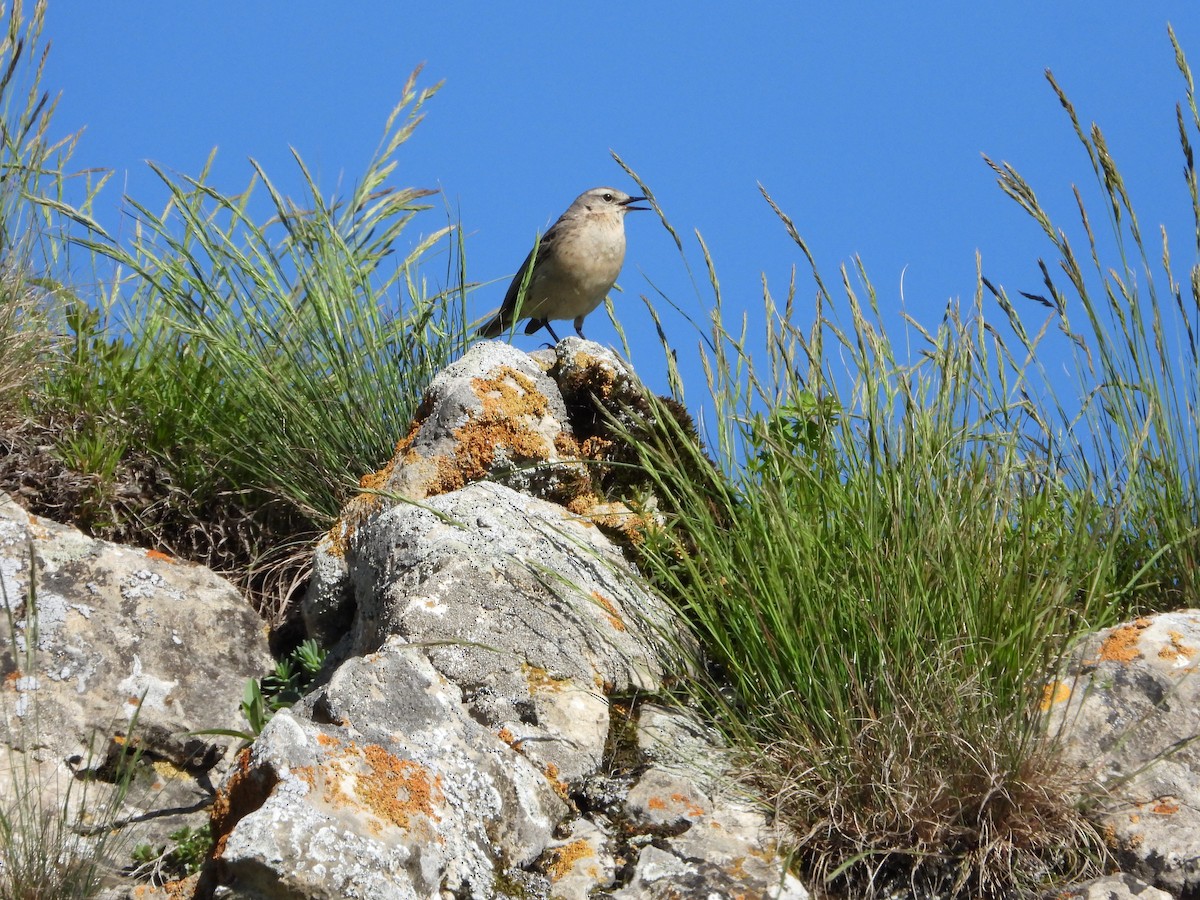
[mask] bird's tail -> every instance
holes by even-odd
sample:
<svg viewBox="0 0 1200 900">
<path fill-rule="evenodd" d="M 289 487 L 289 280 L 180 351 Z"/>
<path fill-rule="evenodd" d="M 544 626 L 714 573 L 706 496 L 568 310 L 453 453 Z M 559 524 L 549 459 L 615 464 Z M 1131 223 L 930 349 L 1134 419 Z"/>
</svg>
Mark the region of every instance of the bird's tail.
<svg viewBox="0 0 1200 900">
<path fill-rule="evenodd" d="M 493 338 L 498 336 L 508 328 L 511 323 L 505 321 L 502 313 L 499 312 L 475 333 L 478 338 Z"/>
</svg>

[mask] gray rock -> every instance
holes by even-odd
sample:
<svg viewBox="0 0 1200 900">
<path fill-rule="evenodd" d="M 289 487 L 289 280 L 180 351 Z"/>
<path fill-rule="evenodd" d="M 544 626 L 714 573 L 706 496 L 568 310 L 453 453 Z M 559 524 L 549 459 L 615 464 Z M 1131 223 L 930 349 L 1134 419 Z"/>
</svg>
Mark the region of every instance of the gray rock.
<svg viewBox="0 0 1200 900">
<path fill-rule="evenodd" d="M 0 743 L 6 745 L 9 765 L 0 768 L 0 806 L 6 805 L 16 792 L 36 788 L 51 805 L 72 784 L 73 800 L 86 799 L 89 815 L 140 824 L 124 844 L 166 842 L 166 834 L 182 825 L 201 826 L 214 784 L 227 770 L 232 739 L 193 734 L 197 729 L 245 729 L 240 707 L 246 680 L 263 675 L 272 668 L 263 622 L 231 585 L 207 569 L 146 551 L 91 539 L 74 529 L 32 516 L 0 494 L 0 663 L 5 677 L 0 685 Z M 129 746 L 137 746 L 152 763 L 125 797 L 104 778 Z M 31 550 L 38 579 L 31 593 Z M 92 774 L 85 788 L 77 779 Z"/>
<path fill-rule="evenodd" d="M 1200 891 L 1200 708 L 1200 680 L 1196 673 L 1200 658 L 1200 610 L 1185 610 L 1136 619 L 1093 635 L 1072 652 L 1062 679 L 1047 688 L 1046 701 L 1051 710 L 1051 728 L 1060 735 L 1066 762 L 1078 768 L 1080 781 L 1094 785 L 1097 824 L 1109 835 L 1123 869 L 1176 894 L 1190 896 Z"/>
<path fill-rule="evenodd" d="M 221 839 L 213 876 L 221 888 L 214 897 L 427 898 L 447 889 L 456 896 L 491 897 L 498 872 L 508 865 L 527 866 L 543 851 L 567 808 L 546 779 L 524 757 L 469 716 L 458 689 L 437 672 L 419 649 L 392 640 L 377 652 L 342 665 L 328 686 L 272 719 L 239 768 L 222 787 L 214 821 Z"/>
<path fill-rule="evenodd" d="M 608 731 L 608 693 L 659 689 L 664 661 L 653 640 L 670 616 L 640 585 L 636 573 L 600 530 L 565 511 L 561 506 L 520 494 L 500 484 L 481 482 L 417 505 L 399 505 L 360 524 L 345 553 L 356 618 L 343 646 L 351 653 L 369 653 L 392 635 L 423 646 L 439 671 L 462 687 L 472 712 L 567 786 L 574 786 L 598 767 Z M 322 592 L 345 590 L 331 585 Z"/>
<path fill-rule="evenodd" d="M 613 404 L 612 411 L 640 396 L 642 387 L 628 367 L 608 350 L 592 342 L 570 337 L 549 351 L 527 355 L 502 342 L 479 343 L 434 378 L 408 435 L 398 442 L 394 456 L 383 469 L 363 479 L 364 492 L 349 503 L 318 547 L 314 563 L 318 573 L 301 605 L 308 633 L 329 646 L 343 635 L 353 617 L 353 598 L 343 577 L 347 546 L 363 522 L 398 502 L 422 501 L 485 479 L 500 482 L 524 494 L 568 505 L 577 516 L 620 532 L 635 528 L 642 519 L 619 503 L 606 503 L 594 494 L 592 472 L 597 470 L 595 452 L 587 452 L 588 434 L 575 434 L 565 396 L 593 427 L 598 423 L 593 397 Z"/>
<path fill-rule="evenodd" d="M 685 897 L 705 898 L 709 900 L 732 900 L 743 897 L 759 897 L 771 900 L 808 900 L 809 894 L 793 876 L 780 877 L 777 870 L 773 879 L 767 882 L 750 883 L 729 869 L 700 858 L 685 859 L 652 845 L 644 848 L 638 857 L 632 878 L 628 884 L 610 895 L 615 900 L 678 900 Z"/>
<path fill-rule="evenodd" d="M 688 830 L 696 822 L 704 819 L 712 813 L 712 801 L 695 786 L 692 779 L 653 767 L 646 771 L 631 789 L 626 799 L 626 812 L 633 827 L 639 830 L 659 834 L 669 833 L 674 834 Z"/>
<path fill-rule="evenodd" d="M 1060 896 L 1060 900 L 1173 900 L 1172 895 L 1151 886 L 1129 874 L 1116 874 L 1096 879 L 1071 889 Z"/>
<path fill-rule="evenodd" d="M 614 843 L 610 835 L 589 820 L 582 818 L 572 821 L 566 836 L 548 843 L 539 866 L 547 874 L 550 884 L 549 896 L 555 900 L 588 900 L 596 889 L 608 887 L 615 882 L 616 864 L 613 851 Z"/>
<path fill-rule="evenodd" d="M 783 874 L 770 822 L 751 802 L 719 788 L 727 763 L 715 735 L 688 714 L 644 703 L 640 725 L 614 727 L 609 697 L 661 692 L 666 673 L 688 672 L 691 658 L 666 646 L 686 646 L 681 627 L 603 530 L 624 534 L 630 511 L 596 497 L 572 417 L 583 431 L 596 426 L 595 399 L 627 415 L 642 390 L 626 366 L 598 345 L 572 339 L 531 357 L 499 344 L 478 346 L 436 378 L 409 433 L 386 468 L 368 479 L 319 548 L 303 615 L 311 632 L 336 645 L 332 681 L 270 727 L 222 789 L 219 856 L 207 874 L 219 884 L 212 896 L 318 898 L 340 896 L 493 898 L 513 895 L 582 899 L 612 889 L 621 897 L 679 896 L 675 876 L 699 896 L 806 897 L 798 882 Z M 426 807 L 400 825 L 366 808 L 362 786 L 373 782 L 380 765 L 424 773 Z M 412 797 L 401 785 L 387 785 L 388 799 Z"/>
</svg>

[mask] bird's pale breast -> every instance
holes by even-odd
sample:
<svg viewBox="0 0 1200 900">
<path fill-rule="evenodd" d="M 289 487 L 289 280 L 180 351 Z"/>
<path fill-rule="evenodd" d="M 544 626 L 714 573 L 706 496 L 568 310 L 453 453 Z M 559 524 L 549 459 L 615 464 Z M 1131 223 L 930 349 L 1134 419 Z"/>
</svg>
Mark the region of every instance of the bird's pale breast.
<svg viewBox="0 0 1200 900">
<path fill-rule="evenodd" d="M 623 223 L 618 219 L 606 215 L 587 222 L 585 228 L 569 230 L 557 238 L 554 256 L 538 267 L 535 283 L 531 285 L 531 303 L 527 304 L 528 314 L 534 317 L 541 315 L 542 304 L 551 303 L 555 318 L 569 319 L 588 314 L 602 303 L 619 274 L 623 263 L 625 244 Z"/>
</svg>

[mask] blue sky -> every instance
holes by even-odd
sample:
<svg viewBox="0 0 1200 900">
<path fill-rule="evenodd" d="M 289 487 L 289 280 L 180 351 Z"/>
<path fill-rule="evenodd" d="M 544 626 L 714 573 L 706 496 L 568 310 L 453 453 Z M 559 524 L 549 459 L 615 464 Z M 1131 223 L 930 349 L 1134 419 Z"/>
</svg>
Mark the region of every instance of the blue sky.
<svg viewBox="0 0 1200 900">
<path fill-rule="evenodd" d="M 861 254 L 883 306 L 935 325 L 948 299 L 973 295 L 976 250 L 990 279 L 1016 290 L 1041 290 L 1036 260 L 1050 251 L 1034 224 L 998 188 L 980 153 L 1016 165 L 1051 210 L 1069 221 L 1072 182 L 1093 188 L 1087 160 L 1042 73 L 1051 67 L 1084 119 L 1102 124 L 1148 233 L 1167 225 L 1181 273 L 1196 260 L 1173 111 L 1184 95 L 1166 32 L 1169 21 L 1200 72 L 1200 4 L 1189 2 L 829 3 L 402 4 L 397 2 L 175 3 L 50 1 L 46 33 L 53 45 L 44 84 L 63 93 L 55 123 L 62 133 L 86 126 L 74 163 L 118 170 L 99 212 L 105 226 L 120 231 L 122 191 L 155 206 L 162 196 L 143 160 L 194 175 L 215 147 L 220 148 L 212 182 L 231 193 L 245 186 L 254 156 L 283 188 L 299 189 L 289 148 L 296 147 L 329 195 L 361 174 L 411 68 L 424 61 L 423 83 L 446 82 L 400 159 L 397 184 L 440 188 L 466 231 L 468 277 L 484 283 L 471 310 L 479 318 L 499 303 L 509 278 L 534 239 L 580 191 L 603 183 L 634 191 L 608 153 L 614 149 L 648 181 L 673 223 L 685 236 L 699 228 L 712 250 L 729 312 L 761 312 L 761 274 L 782 297 L 791 266 L 804 261 L 757 192 L 761 181 L 808 239 L 828 284 L 838 285 L 837 266 Z M 632 336 L 640 375 L 655 388 L 664 384 L 649 317 L 635 296 L 650 292 L 647 277 L 700 320 L 712 298 L 692 292 L 671 240 L 651 213 L 632 214 L 619 315 Z M 681 349 L 690 398 L 703 391 L 689 352 L 697 337 L 668 310 L 664 315 Z M 588 319 L 588 336 L 610 344 L 616 337 L 601 312 Z M 811 306 L 812 282 L 800 279 L 803 320 Z M 416 226 L 430 232 L 445 222 L 439 210 Z M 518 336 L 517 345 L 531 349 L 545 339 Z"/>
</svg>

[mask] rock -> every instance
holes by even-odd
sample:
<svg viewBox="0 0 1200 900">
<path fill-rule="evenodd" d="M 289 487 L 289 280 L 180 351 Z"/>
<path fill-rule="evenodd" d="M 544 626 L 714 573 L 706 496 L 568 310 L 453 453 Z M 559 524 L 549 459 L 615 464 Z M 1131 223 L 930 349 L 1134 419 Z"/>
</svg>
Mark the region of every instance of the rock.
<svg viewBox="0 0 1200 900">
<path fill-rule="evenodd" d="M 1172 895 L 1151 886 L 1129 874 L 1117 874 L 1096 879 L 1075 887 L 1060 895 L 1056 900 L 1173 900 Z"/>
<path fill-rule="evenodd" d="M 1200 610 L 1181 610 L 1137 619 L 1094 634 L 1072 651 L 1062 678 L 1046 689 L 1046 706 L 1051 709 L 1051 732 L 1060 734 L 1066 764 L 1076 766 L 1081 781 L 1095 786 L 1097 823 L 1109 837 L 1123 869 L 1177 895 L 1191 896 L 1200 891 L 1200 743 L 1200 679 L 1196 674 L 1200 658 Z"/>
<path fill-rule="evenodd" d="M 606 832 L 588 819 L 580 818 L 572 822 L 565 837 L 549 842 L 538 867 L 547 874 L 550 884 L 549 896 L 555 900 L 588 900 L 596 889 L 610 886 L 615 882 L 616 865 L 613 853 L 613 840 Z"/>
<path fill-rule="evenodd" d="M 696 822 L 710 815 L 712 811 L 712 803 L 693 783 L 689 778 L 673 774 L 662 769 L 650 767 L 631 789 L 626 799 L 626 813 L 631 823 L 637 830 L 657 834 L 677 834 L 687 830 Z"/>
<path fill-rule="evenodd" d="M 369 653 L 392 635 L 426 647 L 430 659 L 446 677 L 461 685 L 472 712 L 555 777 L 572 787 L 598 766 L 608 730 L 608 693 L 659 690 L 664 661 L 654 645 L 654 631 L 669 619 L 666 610 L 639 585 L 636 573 L 601 531 L 555 504 L 520 494 L 499 484 L 480 482 L 416 505 L 398 505 L 361 522 L 344 554 L 356 614 L 344 647 L 348 653 Z M 346 590 L 328 585 L 326 592 Z"/>
<path fill-rule="evenodd" d="M 580 463 L 561 452 L 569 447 L 570 426 L 566 406 L 556 385 L 529 355 L 501 342 L 476 343 L 463 358 L 445 368 L 432 381 L 408 436 L 399 443 L 394 461 L 371 486 L 377 490 L 417 500 L 455 490 L 472 481 L 490 477 L 503 479 L 510 487 L 535 496 L 551 495 L 563 482 L 587 477 Z"/>
<path fill-rule="evenodd" d="M 398 442 L 394 456 L 384 468 L 362 479 L 363 493 L 349 503 L 318 548 L 314 563 L 318 574 L 301 606 L 308 633 L 329 646 L 345 633 L 354 617 L 353 598 L 345 578 L 345 551 L 361 523 L 401 500 L 415 503 L 487 479 L 499 482 L 522 494 L 563 504 L 577 517 L 632 540 L 650 513 L 638 514 L 619 501 L 603 500 L 597 493 L 612 460 L 635 461 L 607 438 L 607 424 L 596 406 L 599 402 L 629 425 L 635 404 L 645 414 L 644 390 L 627 366 L 599 344 L 570 337 L 551 350 L 528 355 L 498 341 L 475 344 L 464 357 L 434 377 L 408 434 Z M 618 468 L 627 477 L 637 469 L 627 465 Z"/>
<path fill-rule="evenodd" d="M 224 889 L 213 896 L 338 898 L 352 896 L 383 898 L 435 897 L 447 889 L 457 896 L 490 897 L 499 872 L 507 865 L 526 866 L 542 853 L 567 808 L 548 780 L 518 752 L 470 717 L 458 689 L 437 672 L 420 649 L 391 640 L 378 652 L 346 662 L 329 683 L 292 710 L 277 713 L 220 791 L 213 822 L 219 836 L 213 878 Z"/>
<path fill-rule="evenodd" d="M 245 729 L 240 707 L 246 680 L 264 675 L 272 666 L 263 623 L 237 591 L 212 571 L 152 552 L 91 539 L 74 529 L 29 515 L 8 498 L 0 494 L 0 604 L 8 613 L 0 619 L 0 703 L 4 712 L 0 733 L 10 764 L 0 769 L 0 806 L 7 807 L 16 792 L 34 789 L 53 807 L 72 784 L 72 801 L 86 799 L 86 814 L 95 825 L 104 820 L 139 823 L 123 841 L 129 853 L 137 843 L 167 844 L 167 834 L 183 825 L 202 826 L 214 786 L 229 767 L 232 739 L 194 734 L 198 729 Z M 115 766 L 132 746 L 144 753 L 140 774 L 126 796 L 113 783 Z"/>
<path fill-rule="evenodd" d="M 599 498 L 598 461 L 610 450 L 597 402 L 626 418 L 650 410 L 629 368 L 596 344 L 572 339 L 533 357 L 499 344 L 478 345 L 435 379 L 414 424 L 387 467 L 369 478 L 318 548 L 303 616 L 311 632 L 335 646 L 329 683 L 270 724 L 222 786 L 214 822 L 219 844 L 198 893 L 203 897 L 536 898 L 703 896 L 807 897 L 797 882 L 784 874 L 769 819 L 745 798 L 720 790 L 726 755 L 711 732 L 689 715 L 635 699 L 661 693 L 668 673 L 685 673 L 693 663 L 683 628 L 644 583 L 618 543 L 636 532 L 628 506 Z M 676 874 L 697 894 L 672 893 Z"/>
<path fill-rule="evenodd" d="M 774 900 L 808 900 L 809 894 L 794 877 L 787 875 L 780 877 L 777 871 L 770 881 L 749 882 L 737 870 L 717 865 L 702 858 L 685 859 L 652 845 L 644 848 L 638 857 L 632 878 L 628 885 L 611 893 L 612 900 L 679 900 L 683 898 L 719 898 L 758 897 Z"/>
</svg>

